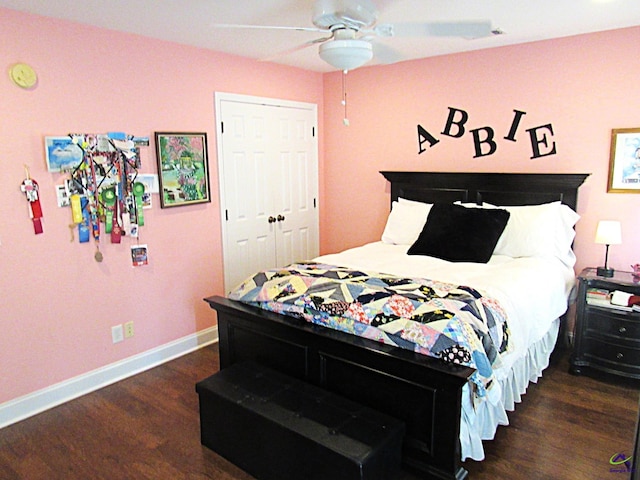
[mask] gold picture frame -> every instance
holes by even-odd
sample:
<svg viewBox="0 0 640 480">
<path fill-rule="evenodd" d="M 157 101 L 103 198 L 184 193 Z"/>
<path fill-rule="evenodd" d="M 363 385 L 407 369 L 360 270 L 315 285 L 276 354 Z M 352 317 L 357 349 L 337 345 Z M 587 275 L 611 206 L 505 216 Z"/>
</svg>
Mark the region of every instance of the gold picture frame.
<svg viewBox="0 0 640 480">
<path fill-rule="evenodd" d="M 612 129 L 608 185 L 607 193 L 640 193 L 640 128 L 625 128 L 623 129 Z"/>
</svg>

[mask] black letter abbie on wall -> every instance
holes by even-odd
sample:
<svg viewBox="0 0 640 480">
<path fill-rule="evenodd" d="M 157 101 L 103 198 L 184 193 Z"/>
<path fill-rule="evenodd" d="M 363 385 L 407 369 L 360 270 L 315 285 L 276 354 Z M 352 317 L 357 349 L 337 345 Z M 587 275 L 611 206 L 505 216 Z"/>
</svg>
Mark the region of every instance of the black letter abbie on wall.
<svg viewBox="0 0 640 480">
<path fill-rule="evenodd" d="M 552 124 L 548 124 L 526 130 L 530 135 L 531 142 L 533 153 L 532 159 L 550 155 L 556 154 L 555 142 L 551 142 L 551 148 L 548 142 L 546 133 L 543 133 L 541 139 L 537 134 L 538 130 L 544 129 L 548 129 L 549 133 L 553 136 Z M 541 153 L 538 145 L 543 144 L 545 147 L 549 147 L 549 150 L 545 153 Z"/>
<path fill-rule="evenodd" d="M 474 143 L 475 149 L 475 153 L 474 158 L 477 158 L 481 156 L 487 156 L 493 154 L 497 149 L 497 145 L 493 139 L 494 137 L 494 132 L 492 128 L 488 127 L 484 127 L 482 128 L 474 129 L 470 130 L 473 136 Z M 483 143 L 488 145 L 488 150 L 486 153 L 482 153 L 482 145 Z M 480 132 L 483 131 L 487 133 L 483 141 L 480 137 Z"/>
<path fill-rule="evenodd" d="M 439 142 L 439 141 L 428 132 L 419 124 L 417 126 L 418 132 L 419 154 L 423 153 L 426 150 L 423 147 L 423 143 L 428 140 L 430 148 L 434 145 Z"/>
<path fill-rule="evenodd" d="M 533 155 L 529 158 L 533 159 L 556 154 L 556 144 L 552 139 L 554 133 L 551 123 L 537 127 L 526 129 L 529 135 Z M 495 130 L 488 126 L 481 127 L 469 129 L 473 138 L 475 153 L 474 158 L 489 156 L 495 153 L 499 147 L 495 139 Z M 448 106 L 448 114 L 442 134 L 454 138 L 462 138 L 466 132 L 465 127 L 469 119 L 469 114 L 464 110 Z M 419 124 L 417 126 L 419 147 L 418 154 L 426 152 L 425 141 L 432 147 L 440 141 Z M 516 142 L 516 135 L 523 116 L 525 116 L 526 112 L 514 109 L 514 117 L 511 123 L 509 132 L 503 139 Z M 545 147 L 542 151 L 541 146 Z"/>
<path fill-rule="evenodd" d="M 516 142 L 515 135 L 518 127 L 522 116 L 527 114 L 525 112 L 517 110 L 514 110 L 515 115 L 512 124 L 511 128 L 507 136 L 504 137 L 505 139 Z"/>
<path fill-rule="evenodd" d="M 449 107 L 449 115 L 444 129 L 441 133 L 445 135 L 450 136 L 455 138 L 459 138 L 463 136 L 465 132 L 464 126 L 468 119 L 468 114 L 466 111 Z M 458 126 L 458 130 L 456 134 L 451 134 L 451 128 L 454 124 Z M 461 116 L 460 121 L 454 121 L 454 119 L 456 112 L 460 112 Z"/>
</svg>

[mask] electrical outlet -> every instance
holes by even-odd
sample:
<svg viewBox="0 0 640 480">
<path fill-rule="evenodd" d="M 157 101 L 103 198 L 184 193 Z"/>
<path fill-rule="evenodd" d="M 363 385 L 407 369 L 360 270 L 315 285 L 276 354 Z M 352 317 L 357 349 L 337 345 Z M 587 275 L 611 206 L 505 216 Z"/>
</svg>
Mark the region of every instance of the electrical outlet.
<svg viewBox="0 0 640 480">
<path fill-rule="evenodd" d="M 134 323 L 133 321 L 129 321 L 124 324 L 124 337 L 126 338 L 130 338 L 134 336 Z"/>
<path fill-rule="evenodd" d="M 118 343 L 124 341 L 123 328 L 122 324 L 118 324 L 120 325 L 113 326 L 112 329 L 112 339 L 113 343 Z"/>
</svg>

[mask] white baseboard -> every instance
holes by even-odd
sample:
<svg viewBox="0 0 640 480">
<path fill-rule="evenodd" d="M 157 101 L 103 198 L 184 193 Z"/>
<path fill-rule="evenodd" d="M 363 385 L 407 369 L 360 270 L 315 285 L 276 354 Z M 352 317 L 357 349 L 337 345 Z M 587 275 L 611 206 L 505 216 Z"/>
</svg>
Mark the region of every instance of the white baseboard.
<svg viewBox="0 0 640 480">
<path fill-rule="evenodd" d="M 103 367 L 6 402 L 0 405 L 0 428 L 13 424 L 66 402 L 174 359 L 218 341 L 218 332 L 217 325 L 209 328 Z"/>
</svg>

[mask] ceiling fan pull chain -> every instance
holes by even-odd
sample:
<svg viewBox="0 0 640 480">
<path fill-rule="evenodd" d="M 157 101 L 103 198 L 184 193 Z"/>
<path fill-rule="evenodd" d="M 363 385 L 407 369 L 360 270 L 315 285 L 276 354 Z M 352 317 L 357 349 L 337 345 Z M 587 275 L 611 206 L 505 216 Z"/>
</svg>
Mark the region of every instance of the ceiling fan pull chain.
<svg viewBox="0 0 640 480">
<path fill-rule="evenodd" d="M 345 68 L 342 73 L 342 100 L 341 102 L 344 107 L 344 114 L 343 123 L 345 126 L 349 126 L 349 121 L 347 113 L 347 96 L 346 77 L 348 72 Z"/>
</svg>

